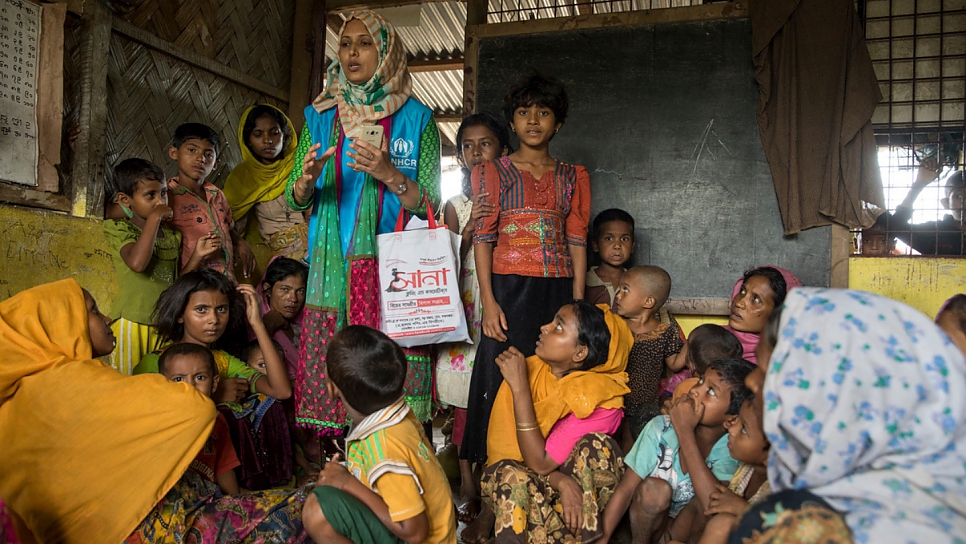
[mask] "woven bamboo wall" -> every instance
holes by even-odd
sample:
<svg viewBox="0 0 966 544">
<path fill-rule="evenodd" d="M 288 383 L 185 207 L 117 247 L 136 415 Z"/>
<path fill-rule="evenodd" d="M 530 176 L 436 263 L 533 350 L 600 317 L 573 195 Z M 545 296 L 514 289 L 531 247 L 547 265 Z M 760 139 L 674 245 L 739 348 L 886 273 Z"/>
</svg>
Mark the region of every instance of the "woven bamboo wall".
<svg viewBox="0 0 966 544">
<path fill-rule="evenodd" d="M 167 156 L 169 142 L 175 128 L 182 123 L 192 121 L 208 124 L 222 136 L 222 147 L 215 170 L 208 180 L 219 185 L 241 159 L 236 136 L 239 118 L 246 108 L 256 103 L 269 103 L 286 110 L 287 104 L 154 48 L 142 45 L 116 32 L 111 35 L 108 74 L 108 97 L 106 162 L 109 167 L 126 158 L 139 157 L 154 160 L 169 176 L 175 173 L 173 164 Z M 294 0 L 148 0 L 123 19 L 164 40 L 251 76 L 269 85 L 286 91 L 289 87 Z"/>
</svg>

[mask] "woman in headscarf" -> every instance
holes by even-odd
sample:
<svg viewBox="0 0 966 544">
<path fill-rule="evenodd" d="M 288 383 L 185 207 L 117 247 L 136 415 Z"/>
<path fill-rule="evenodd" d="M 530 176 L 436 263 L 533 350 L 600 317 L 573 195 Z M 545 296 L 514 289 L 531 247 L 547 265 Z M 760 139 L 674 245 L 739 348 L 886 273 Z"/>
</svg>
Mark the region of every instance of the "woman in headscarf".
<svg viewBox="0 0 966 544">
<path fill-rule="evenodd" d="M 348 323 L 380 328 L 376 235 L 393 231 L 400 214 L 426 216 L 428 204 L 437 209 L 439 200 L 440 158 L 439 134 L 430 109 L 410 97 L 412 85 L 406 62 L 406 54 L 394 30 L 383 18 L 368 10 L 350 13 L 339 33 L 339 61 L 328 70 L 326 89 L 305 111 L 306 122 L 285 196 L 294 210 L 314 208 L 309 227 L 309 272 L 296 393 L 298 424 L 316 429 L 321 433 L 344 432 L 345 408 L 327 395 L 325 355 L 329 338 Z M 422 422 L 431 419 L 431 370 L 428 349 L 405 350 L 409 367 L 405 395 L 414 414 Z M 363 131 L 373 133 L 377 124 L 384 133 L 379 147 L 362 140 Z"/>
<path fill-rule="evenodd" d="M 284 192 L 295 162 L 296 139 L 292 123 L 282 111 L 272 105 L 260 104 L 248 108 L 241 117 L 238 129 L 238 141 L 243 161 L 235 166 L 225 181 L 224 194 L 231 208 L 236 230 L 243 234 L 253 247 L 259 243 L 266 244 L 274 255 L 302 259 L 305 254 L 307 239 L 307 227 L 303 215 L 289 208 Z M 257 224 L 257 230 L 251 227 Z"/>
<path fill-rule="evenodd" d="M 774 495 L 747 512 L 732 535 L 730 542 L 908 542 L 929 543 L 962 542 L 966 526 L 966 361 L 949 338 L 920 311 L 878 295 L 849 290 L 801 288 L 789 292 L 783 309 L 769 323 L 758 347 L 760 366 L 745 380 L 763 409 L 765 433 L 771 445 L 767 471 Z"/>
<path fill-rule="evenodd" d="M 757 365 L 755 350 L 760 335 L 773 311 L 781 307 L 786 295 L 791 289 L 802 285 L 798 278 L 788 270 L 775 266 L 761 266 L 748 271 L 737 281 L 733 289 L 728 326 L 724 327 L 739 340 L 743 348 L 743 358 Z"/>
<path fill-rule="evenodd" d="M 517 348 L 507 350 L 495 360 L 505 378 L 494 401 L 487 438 L 487 466 L 483 476 L 484 511 L 462 534 L 463 541 L 471 544 L 484 541 L 495 530 L 495 542 L 589 542 L 603 535 L 603 524 L 598 520 L 624 471 L 618 445 L 609 435 L 617 430 L 623 415 L 623 396 L 629 392 L 625 367 L 634 339 L 625 322 L 605 305 L 595 306 L 581 300 L 564 305 L 541 331 L 534 356 L 525 359 Z"/>
<path fill-rule="evenodd" d="M 115 347 L 108 319 L 100 313 L 92 297 L 71 279 L 34 287 L 0 303 L 0 341 L 6 347 L 0 361 L 0 441 L 3 460 L 0 464 L 0 495 L 11 512 L 20 542 L 145 542 L 177 540 L 190 533 L 203 542 L 239 542 L 262 538 L 293 543 L 304 540 L 300 512 L 305 495 L 299 491 L 258 493 L 239 497 L 224 496 L 188 466 L 208 440 L 216 414 L 214 404 L 191 386 L 170 382 L 160 375 L 125 376 L 92 357 L 103 357 Z"/>
</svg>

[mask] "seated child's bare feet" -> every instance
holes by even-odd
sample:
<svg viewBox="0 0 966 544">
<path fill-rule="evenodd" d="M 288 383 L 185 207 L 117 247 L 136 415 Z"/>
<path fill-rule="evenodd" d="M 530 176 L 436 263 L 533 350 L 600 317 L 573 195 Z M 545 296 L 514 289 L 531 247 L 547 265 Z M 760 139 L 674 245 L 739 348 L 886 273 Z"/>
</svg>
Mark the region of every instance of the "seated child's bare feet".
<svg viewBox="0 0 966 544">
<path fill-rule="evenodd" d="M 463 496 L 457 508 L 457 518 L 460 522 L 467 523 L 473 522 L 479 515 L 481 511 L 481 505 L 482 503 L 480 497 L 467 497 Z"/>
<path fill-rule="evenodd" d="M 483 504 L 480 512 L 474 521 L 467 526 L 460 535 L 462 541 L 466 544 L 484 544 L 488 542 L 492 536 L 495 519 L 495 515 L 490 508 Z"/>
</svg>

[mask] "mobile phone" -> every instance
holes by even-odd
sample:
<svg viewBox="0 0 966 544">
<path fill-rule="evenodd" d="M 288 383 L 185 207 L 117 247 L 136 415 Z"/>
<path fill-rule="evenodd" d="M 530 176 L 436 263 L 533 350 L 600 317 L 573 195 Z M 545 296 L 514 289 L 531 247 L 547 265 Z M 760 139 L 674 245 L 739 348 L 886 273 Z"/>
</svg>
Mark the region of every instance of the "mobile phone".
<svg viewBox="0 0 966 544">
<path fill-rule="evenodd" d="M 362 135 L 361 140 L 362 140 L 377 148 L 381 148 L 384 134 L 384 127 L 380 125 L 367 125 L 362 127 Z"/>
</svg>

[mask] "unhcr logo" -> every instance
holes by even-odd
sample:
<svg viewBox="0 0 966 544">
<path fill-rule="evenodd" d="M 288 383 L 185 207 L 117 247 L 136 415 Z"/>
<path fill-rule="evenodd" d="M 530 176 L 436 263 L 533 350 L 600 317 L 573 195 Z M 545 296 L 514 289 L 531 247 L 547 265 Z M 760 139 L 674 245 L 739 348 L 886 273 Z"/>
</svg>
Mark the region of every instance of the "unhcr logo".
<svg viewBox="0 0 966 544">
<path fill-rule="evenodd" d="M 391 150 L 393 156 L 400 158 L 405 158 L 410 156 L 414 149 L 414 145 L 412 142 L 400 137 L 393 141 Z"/>
</svg>

